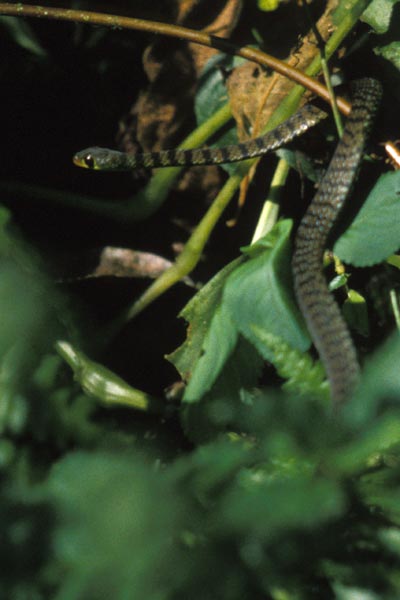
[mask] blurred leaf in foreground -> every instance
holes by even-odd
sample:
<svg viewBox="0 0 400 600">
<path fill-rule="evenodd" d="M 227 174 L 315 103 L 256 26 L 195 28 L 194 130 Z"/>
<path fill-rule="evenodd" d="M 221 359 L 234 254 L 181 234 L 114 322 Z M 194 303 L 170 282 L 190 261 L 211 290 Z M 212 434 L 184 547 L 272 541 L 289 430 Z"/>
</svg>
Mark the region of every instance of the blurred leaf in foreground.
<svg viewBox="0 0 400 600">
<path fill-rule="evenodd" d="M 92 598 L 97 600 L 146 598 L 155 600 L 168 597 L 185 571 L 180 549 L 179 535 L 183 507 L 177 496 L 172 496 L 171 486 L 150 467 L 149 463 L 129 453 L 121 454 L 105 453 L 100 451 L 94 454 L 79 452 L 69 455 L 56 466 L 45 488 L 47 494 L 51 497 L 58 514 L 58 525 L 54 534 L 55 554 L 63 572 L 61 587 L 57 596 L 57 600 L 70 600 Z"/>
</svg>

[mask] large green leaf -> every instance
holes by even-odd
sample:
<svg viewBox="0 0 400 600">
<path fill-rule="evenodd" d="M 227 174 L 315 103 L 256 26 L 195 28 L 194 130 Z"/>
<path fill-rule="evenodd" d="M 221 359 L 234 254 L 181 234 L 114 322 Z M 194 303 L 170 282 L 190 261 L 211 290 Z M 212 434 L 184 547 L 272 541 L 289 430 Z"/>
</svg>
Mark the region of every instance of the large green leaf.
<svg viewBox="0 0 400 600">
<path fill-rule="evenodd" d="M 169 589 L 176 577 L 171 575 L 178 561 L 184 560 L 178 541 L 183 513 L 183 506 L 178 494 L 174 494 L 170 484 L 149 468 L 144 461 L 134 455 L 99 451 L 95 453 L 76 452 L 66 456 L 57 464 L 44 488 L 44 492 L 51 501 L 58 515 L 57 524 L 54 533 L 54 552 L 63 573 L 62 583 L 56 597 L 60 600 L 75 600 L 86 598 L 95 598 L 99 600 L 145 598 L 154 600 L 173 596 Z"/>
<path fill-rule="evenodd" d="M 341 260 L 359 267 L 370 266 L 383 261 L 390 255 L 400 248 L 400 203 L 399 199 L 400 189 L 400 171 L 395 171 L 381 176 L 351 225 L 335 244 L 334 252 Z"/>
<path fill-rule="evenodd" d="M 289 219 L 278 223 L 269 234 L 245 251 L 252 257 L 233 272 L 226 283 L 223 296 L 223 301 L 239 331 L 258 348 L 263 357 L 266 353 L 266 347 L 255 333 L 255 327 L 260 327 L 265 331 L 279 337 L 293 348 L 304 351 L 310 346 L 310 340 L 303 320 L 296 305 L 291 287 L 290 246 L 290 235 L 292 223 Z M 272 351 L 269 360 L 273 359 Z"/>
<path fill-rule="evenodd" d="M 186 306 L 180 314 L 190 325 L 186 341 L 174 352 L 166 357 L 174 364 L 183 379 L 189 382 L 185 393 L 185 400 L 192 401 L 201 397 L 209 390 L 235 347 L 238 335 L 237 330 L 225 308 L 221 304 L 221 299 L 223 287 L 228 276 L 240 263 L 241 258 L 229 264 L 222 270 L 205 286 L 198 293 Z"/>
<path fill-rule="evenodd" d="M 374 51 L 378 56 L 382 56 L 389 61 L 400 71 L 400 41 L 395 41 L 385 46 L 375 48 Z"/>
<path fill-rule="evenodd" d="M 281 388 L 296 394 L 308 397 L 313 397 L 322 398 L 327 402 L 329 399 L 329 387 L 325 377 L 325 373 L 320 361 L 314 362 L 309 353 L 301 352 L 292 348 L 278 337 L 265 331 L 262 327 L 254 326 L 254 335 L 259 338 L 260 342 L 264 347 L 263 355 L 273 363 L 277 371 L 278 375 L 286 380 Z M 271 353 L 273 353 L 273 357 L 271 360 Z"/>
<path fill-rule="evenodd" d="M 337 484 L 328 480 L 318 480 L 302 473 L 301 476 L 283 477 L 275 479 L 271 477 L 264 480 L 259 476 L 260 482 L 250 492 L 245 487 L 233 489 L 226 497 L 221 514 L 221 519 L 216 526 L 223 529 L 228 527 L 237 532 L 261 539 L 265 543 L 277 538 L 290 528 L 296 528 L 300 531 L 312 530 L 312 528 L 336 517 L 343 512 L 345 501 L 342 492 Z M 246 510 L 242 510 L 244 506 L 248 506 Z M 296 498 L 295 504 L 292 498 Z"/>
<path fill-rule="evenodd" d="M 400 405 L 400 374 L 399 370 L 400 352 L 400 338 L 397 331 L 382 347 L 378 349 L 370 360 L 366 364 L 361 382 L 353 401 L 348 407 L 349 418 L 358 426 L 366 420 L 375 420 L 382 399 L 389 400 L 394 403 L 396 407 Z"/>
<path fill-rule="evenodd" d="M 369 24 L 374 29 L 376 33 L 382 34 L 387 32 L 389 28 L 392 15 L 393 8 L 398 0 L 373 0 L 363 14 L 361 20 Z"/>
<path fill-rule="evenodd" d="M 190 324 L 188 338 L 183 345 L 168 357 L 188 383 L 184 397 L 186 402 L 196 402 L 210 390 L 236 346 L 240 332 L 258 351 L 265 358 L 274 363 L 275 355 L 272 350 L 268 354 L 266 346 L 255 332 L 255 327 L 262 327 L 264 331 L 279 337 L 293 348 L 303 351 L 311 344 L 302 318 L 296 306 L 291 288 L 290 270 L 290 241 L 291 221 L 287 220 L 279 222 L 263 239 L 243 250 L 249 259 L 243 263 L 239 260 L 232 263 L 223 270 L 193 298 L 181 314 Z"/>
</svg>

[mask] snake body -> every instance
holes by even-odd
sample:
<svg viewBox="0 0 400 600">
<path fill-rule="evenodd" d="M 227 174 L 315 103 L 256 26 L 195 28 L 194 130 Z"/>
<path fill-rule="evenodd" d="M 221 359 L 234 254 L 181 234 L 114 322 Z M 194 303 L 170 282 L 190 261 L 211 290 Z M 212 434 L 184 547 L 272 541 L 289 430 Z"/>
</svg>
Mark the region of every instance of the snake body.
<svg viewBox="0 0 400 600">
<path fill-rule="evenodd" d="M 299 226 L 296 237 L 292 266 L 296 296 L 313 341 L 325 367 L 330 384 L 333 403 L 338 406 L 350 395 L 358 380 L 359 368 L 356 352 L 346 324 L 334 299 L 330 293 L 323 272 L 323 253 L 326 247 L 327 239 L 356 178 L 366 142 L 381 96 L 381 86 L 376 80 L 365 78 L 355 82 L 352 109 L 346 123 L 344 132 L 317 192 Z M 302 107 L 298 112 L 276 128 L 260 137 L 241 143 L 221 148 L 175 149 L 132 155 L 104 148 L 92 147 L 78 152 L 72 159 L 77 166 L 91 169 L 113 171 L 127 171 L 142 167 L 148 168 L 176 166 L 192 166 L 233 162 L 263 155 L 289 142 L 326 116 L 324 112 L 309 104 Z"/>
<path fill-rule="evenodd" d="M 365 146 L 382 93 L 380 84 L 375 80 L 366 78 L 354 82 L 352 109 L 347 120 L 343 134 L 317 192 L 301 222 L 296 235 L 292 266 L 296 296 L 314 343 L 325 367 L 330 384 L 333 403 L 337 407 L 350 395 L 358 381 L 359 367 L 356 352 L 349 331 L 338 306 L 329 291 L 322 269 L 322 261 L 327 239 L 357 176 Z"/>
<path fill-rule="evenodd" d="M 174 149 L 157 152 L 148 152 L 140 154 L 129 154 L 105 148 L 95 147 L 88 148 L 75 154 L 72 161 L 78 166 L 96 170 L 119 171 L 128 171 L 143 167 L 150 168 L 176 166 L 196 166 L 214 164 L 231 163 L 263 155 L 288 143 L 327 116 L 325 112 L 310 104 L 305 105 L 291 117 L 272 130 L 261 136 L 248 141 L 220 148 Z"/>
</svg>

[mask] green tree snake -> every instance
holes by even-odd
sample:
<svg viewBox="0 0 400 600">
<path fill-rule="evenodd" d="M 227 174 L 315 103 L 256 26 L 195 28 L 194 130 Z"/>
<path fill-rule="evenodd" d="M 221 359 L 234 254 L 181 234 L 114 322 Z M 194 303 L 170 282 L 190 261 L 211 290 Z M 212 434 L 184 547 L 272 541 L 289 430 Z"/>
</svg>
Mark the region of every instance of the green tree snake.
<svg viewBox="0 0 400 600">
<path fill-rule="evenodd" d="M 352 108 L 347 120 L 343 134 L 317 192 L 303 218 L 296 234 L 292 267 L 296 296 L 313 341 L 324 365 L 330 385 L 333 404 L 337 407 L 351 394 L 358 380 L 359 366 L 355 348 L 348 329 L 337 304 L 329 291 L 323 271 L 323 255 L 329 235 L 350 192 L 357 175 L 374 117 L 379 105 L 382 92 L 380 84 L 375 79 L 365 78 L 354 82 Z M 141 167 L 149 168 L 158 167 L 218 164 L 243 160 L 265 154 L 287 143 L 326 116 L 320 109 L 308 104 L 279 126 L 258 138 L 222 148 L 201 148 L 190 150 L 176 149 L 132 155 L 103 148 L 93 147 L 78 152 L 73 159 L 75 164 L 84 168 L 114 171 L 126 171 Z"/>
</svg>

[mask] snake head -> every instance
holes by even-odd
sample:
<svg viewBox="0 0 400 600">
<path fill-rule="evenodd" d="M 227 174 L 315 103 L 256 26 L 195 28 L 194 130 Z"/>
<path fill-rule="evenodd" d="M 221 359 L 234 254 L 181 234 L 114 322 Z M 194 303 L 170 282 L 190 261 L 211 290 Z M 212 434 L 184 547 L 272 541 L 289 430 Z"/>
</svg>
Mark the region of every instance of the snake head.
<svg viewBox="0 0 400 600">
<path fill-rule="evenodd" d="M 77 166 L 83 168 L 94 170 L 114 171 L 123 170 L 121 167 L 121 156 L 124 156 L 121 152 L 99 147 L 91 147 L 76 153 L 73 157 L 73 163 Z"/>
</svg>

